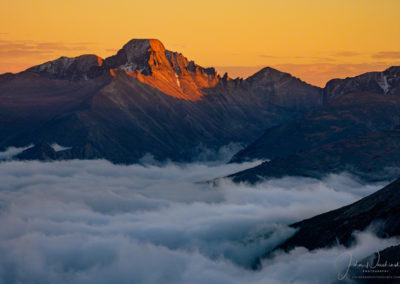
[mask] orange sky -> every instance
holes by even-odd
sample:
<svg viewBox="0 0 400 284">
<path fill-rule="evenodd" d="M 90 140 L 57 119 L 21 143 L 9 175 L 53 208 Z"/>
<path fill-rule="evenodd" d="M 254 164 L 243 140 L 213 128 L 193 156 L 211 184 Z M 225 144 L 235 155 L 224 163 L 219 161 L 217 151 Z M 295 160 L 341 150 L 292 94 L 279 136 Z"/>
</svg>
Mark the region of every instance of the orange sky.
<svg viewBox="0 0 400 284">
<path fill-rule="evenodd" d="M 328 79 L 335 77 L 344 77 L 374 70 L 382 70 L 391 65 L 400 65 L 400 1 L 396 0 L 212 0 L 151 0 L 11 0 L 0 0 L 0 73 L 21 71 L 30 66 L 62 56 L 74 56 L 86 53 L 94 53 L 104 58 L 114 53 L 131 38 L 159 38 L 169 50 L 179 51 L 202 66 L 216 66 L 220 72 L 228 70 L 232 77 L 239 76 L 246 77 L 264 66 L 272 66 L 291 73 L 310 83 L 323 86 Z"/>
</svg>

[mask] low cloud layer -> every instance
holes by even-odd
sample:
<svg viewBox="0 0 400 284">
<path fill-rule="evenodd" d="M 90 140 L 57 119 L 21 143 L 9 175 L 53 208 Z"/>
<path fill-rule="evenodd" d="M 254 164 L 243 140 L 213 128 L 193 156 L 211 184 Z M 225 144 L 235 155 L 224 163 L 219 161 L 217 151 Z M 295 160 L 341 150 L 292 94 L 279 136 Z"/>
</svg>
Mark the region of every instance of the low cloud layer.
<svg viewBox="0 0 400 284">
<path fill-rule="evenodd" d="M 381 241 L 366 233 L 359 235 L 358 245 L 350 251 L 340 247 L 312 252 L 299 248 L 289 254 L 279 253 L 272 259 L 266 260 L 261 270 L 257 271 L 249 269 L 257 258 L 292 235 L 294 231 L 288 224 L 352 202 L 379 189 L 382 184 L 365 185 L 348 175 L 332 175 L 323 180 L 290 177 L 268 181 L 254 187 L 243 184 L 234 184 L 228 180 L 221 180 L 217 185 L 205 182 L 255 165 L 257 163 L 237 164 L 194 164 L 184 165 L 168 164 L 161 166 L 118 166 L 102 160 L 92 161 L 76 161 L 50 162 L 0 162 L 0 264 L 0 283 L 282 283 L 293 281 L 297 283 L 326 283 L 327 279 L 335 279 L 338 272 L 345 268 L 345 263 L 337 268 L 335 259 L 345 252 L 351 252 L 357 257 L 363 257 L 396 241 L 392 240 Z"/>
</svg>

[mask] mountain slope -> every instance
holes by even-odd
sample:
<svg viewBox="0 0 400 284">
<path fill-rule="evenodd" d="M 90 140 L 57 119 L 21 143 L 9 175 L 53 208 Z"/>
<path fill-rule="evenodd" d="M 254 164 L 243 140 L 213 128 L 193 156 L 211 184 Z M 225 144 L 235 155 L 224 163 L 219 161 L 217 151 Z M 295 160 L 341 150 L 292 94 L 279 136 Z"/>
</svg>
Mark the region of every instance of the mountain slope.
<svg viewBox="0 0 400 284">
<path fill-rule="evenodd" d="M 378 236 L 383 237 L 400 236 L 400 200 L 398 197 L 400 193 L 400 178 L 382 189 L 350 205 L 314 217 L 291 225 L 291 227 L 299 229 L 294 235 L 279 247 L 287 250 L 298 246 L 302 246 L 311 249 L 326 247 L 339 243 L 347 245 L 351 244 L 352 240 L 352 233 L 355 231 L 362 231 L 370 227 Z"/>
<path fill-rule="evenodd" d="M 33 67 L 21 73 L 0 75 L 0 150 L 12 146 L 25 146 L 30 144 L 55 143 L 72 148 L 56 158 L 105 158 L 117 163 L 134 163 L 146 154 L 152 154 L 156 159 L 195 160 L 202 147 L 216 149 L 230 143 L 249 143 L 261 134 L 265 127 L 279 124 L 322 104 L 322 89 L 307 84 L 285 73 L 267 68 L 249 80 L 231 79 L 226 75 L 221 78 L 213 68 L 204 68 L 187 59 L 181 54 L 169 51 L 157 40 L 134 39 L 130 41 L 115 55 L 105 59 L 92 55 L 85 55 L 74 58 L 62 58 Z"/>
<path fill-rule="evenodd" d="M 312 110 L 304 115 L 277 126 L 269 128 L 254 142 L 239 152 L 232 159 L 233 163 L 257 159 L 273 159 L 254 168 L 232 175 L 235 181 L 245 181 L 256 182 L 265 178 L 293 175 L 319 177 L 325 174 L 347 171 L 362 177 L 367 180 L 377 180 L 393 178 L 396 173 L 386 168 L 399 167 L 397 154 L 400 150 L 397 127 L 400 123 L 400 67 L 392 67 L 382 72 L 373 72 L 342 80 L 336 79 L 329 82 L 324 90 L 326 102 L 322 107 Z"/>
<path fill-rule="evenodd" d="M 330 143 L 314 149 L 289 156 L 276 158 L 263 163 L 256 167 L 231 175 L 235 182 L 241 182 L 245 181 L 253 183 L 260 181 L 267 178 L 289 176 L 296 176 L 315 177 L 320 178 L 327 174 L 347 172 L 356 175 L 366 181 L 378 181 L 392 179 L 397 177 L 400 171 L 395 168 L 400 168 L 400 129 L 388 131 L 369 132 L 365 134 L 354 136 Z"/>
<path fill-rule="evenodd" d="M 344 79 L 335 79 L 328 81 L 324 89 L 324 95 L 326 100 L 331 100 L 339 97 L 345 94 L 355 92 L 367 92 L 379 94 L 390 94 L 395 95 L 400 93 L 400 66 L 393 66 L 382 72 L 369 72 L 355 77 L 351 77 Z"/>
<path fill-rule="evenodd" d="M 233 157 L 233 161 L 242 161 L 254 159 L 271 159 L 307 151 L 338 140 L 372 131 L 383 130 L 390 130 L 400 124 L 400 95 L 385 95 L 369 93 L 349 93 L 331 101 L 323 106 L 302 116 L 281 125 L 266 130 L 263 135 L 250 145 L 238 153 Z"/>
</svg>

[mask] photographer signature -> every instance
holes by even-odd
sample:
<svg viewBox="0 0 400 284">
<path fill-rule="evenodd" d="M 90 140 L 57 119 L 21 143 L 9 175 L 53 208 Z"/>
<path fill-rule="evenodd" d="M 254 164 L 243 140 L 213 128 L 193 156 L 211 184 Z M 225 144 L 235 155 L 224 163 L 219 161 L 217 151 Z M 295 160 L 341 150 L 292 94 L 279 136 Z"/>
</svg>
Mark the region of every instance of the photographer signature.
<svg viewBox="0 0 400 284">
<path fill-rule="evenodd" d="M 399 268 L 400 266 L 400 262 L 393 263 L 389 263 L 388 261 L 383 262 L 385 263 L 380 263 L 381 257 L 380 253 L 379 252 L 375 253 L 377 254 L 376 262 L 374 265 L 372 262 L 368 261 L 365 263 L 361 263 L 357 261 L 353 262 L 353 257 L 351 253 L 347 252 L 345 252 L 336 259 L 336 261 L 340 258 L 345 257 L 343 258 L 347 258 L 347 264 L 346 269 L 343 273 L 339 272 L 338 273 L 338 280 L 344 280 L 347 276 L 349 272 L 351 267 L 360 268 L 364 269 L 365 270 L 372 270 L 386 268 Z"/>
</svg>

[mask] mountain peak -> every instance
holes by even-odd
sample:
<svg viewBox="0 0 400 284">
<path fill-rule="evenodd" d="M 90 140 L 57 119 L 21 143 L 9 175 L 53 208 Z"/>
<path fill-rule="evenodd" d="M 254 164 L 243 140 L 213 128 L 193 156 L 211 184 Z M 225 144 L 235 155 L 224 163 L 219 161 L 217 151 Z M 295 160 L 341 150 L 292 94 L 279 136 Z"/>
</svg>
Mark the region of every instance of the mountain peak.
<svg viewBox="0 0 400 284">
<path fill-rule="evenodd" d="M 117 54 L 106 59 L 106 62 L 109 67 L 121 69 L 129 72 L 133 72 L 137 71 L 144 75 L 151 75 L 155 69 L 165 68 L 169 66 L 169 62 L 165 55 L 165 47 L 158 39 L 132 39 L 119 50 Z"/>
<path fill-rule="evenodd" d="M 387 74 L 394 75 L 395 77 L 400 76 L 400 66 L 392 66 L 388 68 L 383 72 Z"/>
<path fill-rule="evenodd" d="M 400 66 L 393 66 L 381 72 L 369 72 L 353 77 L 348 77 L 344 79 L 333 79 L 328 82 L 327 83 L 324 91 L 326 99 L 330 100 L 352 92 L 366 92 L 380 94 L 388 94 L 395 95 L 400 93 Z"/>
<path fill-rule="evenodd" d="M 283 78 L 290 78 L 294 77 L 287 73 L 283 72 L 280 71 L 271 67 L 265 67 L 260 70 L 245 80 L 250 82 L 255 81 L 261 81 L 259 80 L 265 81 L 265 80 L 269 81 L 273 81 L 275 82 L 280 80 Z"/>
<path fill-rule="evenodd" d="M 162 42 L 156 39 L 133 39 L 128 42 L 114 55 L 103 60 L 103 59 L 95 55 L 84 55 L 76 57 L 62 57 L 52 61 L 27 69 L 30 72 L 36 73 L 42 76 L 54 79 L 64 79 L 73 81 L 86 80 L 91 79 L 106 74 L 110 74 L 114 77 L 123 73 L 157 89 L 168 95 L 179 98 L 191 100 L 199 100 L 204 93 L 203 89 L 213 87 L 217 85 L 220 78 L 214 68 L 204 68 L 189 60 L 180 53 L 170 51 L 166 50 Z M 117 73 L 116 69 L 122 71 Z"/>
<path fill-rule="evenodd" d="M 150 50 L 148 49 L 150 49 L 155 52 L 159 52 L 163 53 L 165 52 L 165 48 L 161 41 L 157 39 L 132 39 L 124 45 L 122 49 L 126 50 L 130 57 L 131 56 L 135 56 L 139 55 L 144 54 Z"/>
<path fill-rule="evenodd" d="M 302 85 L 304 83 L 310 86 L 312 86 L 304 82 L 298 78 L 288 73 L 280 71 L 274 68 L 268 66 L 263 68 L 245 80 L 250 83 L 272 84 L 285 85 L 287 88 L 287 84 L 293 84 L 297 85 L 301 84 Z M 314 87 L 320 89 L 317 87 L 313 86 Z"/>
<path fill-rule="evenodd" d="M 192 100 L 198 100 L 203 94 L 202 89 L 215 86 L 219 82 L 219 77 L 214 68 L 204 68 L 195 64 L 194 61 L 190 61 L 180 53 L 170 51 L 165 49 L 164 45 L 158 39 L 132 39 L 119 50 L 117 54 L 106 59 L 105 64 L 108 68 L 124 70 L 130 76 L 135 78 L 144 83 L 160 90 L 166 94 L 180 98 Z"/>
<path fill-rule="evenodd" d="M 163 44 L 159 40 L 155 39 L 132 39 L 121 48 L 125 51 L 127 57 L 127 61 L 131 63 L 139 63 L 144 60 L 148 60 L 153 55 L 158 62 L 159 63 L 166 63 L 165 56 L 165 48 Z M 131 69 L 127 71 L 132 71 Z"/>
<path fill-rule="evenodd" d="M 51 61 L 32 67 L 26 70 L 28 71 L 40 74 L 44 76 L 56 79 L 82 80 L 87 80 L 95 77 L 101 74 L 102 72 L 103 59 L 97 55 L 91 54 L 87 54 L 76 57 L 61 57 L 53 61 Z"/>
</svg>

